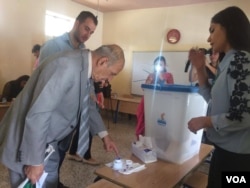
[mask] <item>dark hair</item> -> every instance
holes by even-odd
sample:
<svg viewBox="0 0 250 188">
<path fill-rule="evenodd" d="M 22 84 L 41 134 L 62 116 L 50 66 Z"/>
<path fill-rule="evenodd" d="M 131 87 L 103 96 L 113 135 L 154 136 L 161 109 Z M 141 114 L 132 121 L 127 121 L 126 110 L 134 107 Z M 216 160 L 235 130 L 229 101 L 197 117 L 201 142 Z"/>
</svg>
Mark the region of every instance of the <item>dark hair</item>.
<svg viewBox="0 0 250 188">
<path fill-rule="evenodd" d="M 248 19 L 244 12 L 239 8 L 235 6 L 233 6 L 225 9 L 219 12 L 212 17 L 211 22 L 213 23 L 217 23 L 224 27 L 226 32 L 226 35 L 227 39 L 232 47 L 237 50 L 244 50 L 250 52 L 250 24 Z"/>
<path fill-rule="evenodd" d="M 211 48 L 208 49 L 207 48 L 204 54 L 208 54 L 210 57 L 213 53 L 213 49 Z"/>
<path fill-rule="evenodd" d="M 39 44 L 35 44 L 32 49 L 32 53 L 35 53 L 36 51 L 40 51 L 41 46 Z"/>
<path fill-rule="evenodd" d="M 223 52 L 218 52 L 219 54 L 218 61 L 221 62 L 225 55 L 225 53 Z M 212 48 L 209 48 L 208 51 L 207 49 L 205 54 L 209 54 L 209 56 L 213 55 L 214 52 Z"/>
<path fill-rule="evenodd" d="M 23 89 L 23 85 L 20 84 L 24 81 L 27 82 L 29 78 L 29 76 L 27 75 L 23 75 L 21 76 L 15 80 L 12 80 L 6 83 L 4 86 L 2 94 L 2 99 L 5 98 L 8 100 L 6 101 L 11 101 L 12 99 L 17 97 L 17 96 L 21 91 Z"/>
<path fill-rule="evenodd" d="M 154 65 L 158 64 L 160 62 L 164 62 L 164 66 L 165 64 L 164 69 L 163 71 L 166 72 L 167 71 L 165 65 L 166 67 L 166 60 L 164 56 L 158 56 L 154 61 Z M 156 71 L 156 70 L 155 69 L 155 71 Z"/>
<path fill-rule="evenodd" d="M 154 64 L 159 63 L 157 62 L 163 61 L 166 66 L 166 60 L 164 56 L 159 56 L 154 60 Z"/>
<path fill-rule="evenodd" d="M 111 96 L 112 88 L 111 90 L 111 85 L 107 79 L 105 82 L 106 84 L 103 88 L 103 94 L 104 98 L 110 98 Z"/>
<path fill-rule="evenodd" d="M 221 62 L 225 55 L 225 53 L 224 52 L 220 52 L 219 54 L 218 61 Z"/>
<path fill-rule="evenodd" d="M 98 23 L 97 16 L 96 16 L 92 13 L 88 11 L 83 11 L 77 16 L 76 21 L 77 19 L 80 23 L 84 22 L 87 18 L 91 18 L 94 22 L 96 26 Z"/>
<path fill-rule="evenodd" d="M 16 79 L 16 82 L 21 83 L 23 81 L 29 81 L 27 80 L 31 77 L 27 75 L 23 75 Z"/>
</svg>

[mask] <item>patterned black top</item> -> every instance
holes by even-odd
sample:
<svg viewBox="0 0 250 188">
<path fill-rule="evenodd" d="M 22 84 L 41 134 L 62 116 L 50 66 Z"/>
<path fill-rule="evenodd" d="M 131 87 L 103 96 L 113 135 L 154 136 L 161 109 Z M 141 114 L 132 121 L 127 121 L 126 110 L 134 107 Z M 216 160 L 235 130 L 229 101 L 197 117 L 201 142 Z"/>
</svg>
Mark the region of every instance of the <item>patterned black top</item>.
<svg viewBox="0 0 250 188">
<path fill-rule="evenodd" d="M 231 50 L 232 51 L 227 52 L 225 56 L 219 65 L 217 70 L 218 74 L 215 82 L 212 88 L 208 86 L 206 87 L 200 87 L 200 92 L 207 101 L 211 100 L 211 108 L 209 114 L 212 120 L 213 128 L 207 129 L 207 133 L 208 139 L 220 147 L 228 151 L 239 153 L 250 153 L 250 100 L 250 55 L 248 52 Z"/>
</svg>

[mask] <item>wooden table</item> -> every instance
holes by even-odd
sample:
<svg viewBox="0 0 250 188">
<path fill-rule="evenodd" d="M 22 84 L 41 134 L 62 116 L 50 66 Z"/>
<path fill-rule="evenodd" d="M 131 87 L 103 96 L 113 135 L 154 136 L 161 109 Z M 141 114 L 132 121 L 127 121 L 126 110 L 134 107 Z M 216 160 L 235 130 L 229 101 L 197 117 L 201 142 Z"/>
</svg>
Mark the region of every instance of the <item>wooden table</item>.
<svg viewBox="0 0 250 188">
<path fill-rule="evenodd" d="M 105 106 L 107 109 L 111 110 L 115 109 L 114 113 L 113 122 L 116 123 L 117 121 L 119 111 L 120 112 L 122 112 L 128 114 L 136 115 L 138 104 L 140 103 L 141 99 L 142 98 L 134 97 L 122 97 L 118 96 L 116 97 L 111 97 L 110 99 L 106 99 Z"/>
<path fill-rule="evenodd" d="M 5 113 L 11 104 L 12 103 L 8 102 L 6 103 L 0 103 L 0 121 L 1 121 Z"/>
<path fill-rule="evenodd" d="M 146 164 L 146 169 L 129 175 L 124 175 L 106 166 L 96 169 L 95 174 L 105 179 L 123 187 L 140 188 L 171 188 L 180 186 L 187 175 L 191 173 L 199 167 L 199 166 L 211 152 L 213 150 L 213 146 L 204 144 L 201 144 L 201 148 L 199 154 L 196 155 L 182 164 L 176 164 L 160 160 L 152 163 Z M 137 158 L 133 154 L 130 158 L 135 162 L 143 163 Z"/>
</svg>

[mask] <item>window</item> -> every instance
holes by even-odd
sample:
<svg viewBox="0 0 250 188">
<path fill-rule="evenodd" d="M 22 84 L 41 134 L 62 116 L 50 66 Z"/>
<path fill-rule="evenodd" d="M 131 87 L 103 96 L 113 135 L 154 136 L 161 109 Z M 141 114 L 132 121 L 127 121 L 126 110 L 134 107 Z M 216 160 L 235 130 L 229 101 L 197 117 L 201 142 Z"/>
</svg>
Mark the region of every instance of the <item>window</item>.
<svg viewBox="0 0 250 188">
<path fill-rule="evenodd" d="M 61 35 L 66 32 L 70 31 L 72 29 L 75 19 L 53 12 L 47 10 L 46 12 L 45 23 L 45 33 L 46 37 L 50 38 L 53 37 Z"/>
</svg>

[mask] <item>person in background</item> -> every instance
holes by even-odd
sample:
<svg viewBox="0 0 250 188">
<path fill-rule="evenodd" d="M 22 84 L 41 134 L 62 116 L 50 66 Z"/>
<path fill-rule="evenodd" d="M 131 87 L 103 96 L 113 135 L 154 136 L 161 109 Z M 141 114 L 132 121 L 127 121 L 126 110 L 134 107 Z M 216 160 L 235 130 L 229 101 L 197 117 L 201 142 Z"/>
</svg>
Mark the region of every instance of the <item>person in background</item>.
<svg viewBox="0 0 250 188">
<path fill-rule="evenodd" d="M 212 87 L 208 82 L 208 76 L 206 71 L 205 58 L 204 54 L 200 51 L 196 49 L 191 49 L 189 53 L 189 57 L 193 65 L 197 69 L 199 85 L 199 92 L 207 102 L 211 99 L 210 106 L 210 110 L 206 116 L 192 118 L 188 123 L 188 128 L 194 133 L 201 129 L 206 128 L 207 134 L 207 138 L 212 142 L 215 147 L 212 157 L 209 172 L 207 188 L 228 187 L 224 184 L 226 181 L 226 176 L 234 176 L 236 172 L 238 177 L 241 177 L 242 172 L 250 172 L 250 123 L 250 103 L 248 102 L 250 98 L 250 23 L 248 18 L 244 12 L 238 7 L 233 6 L 221 10 L 212 17 L 209 29 L 210 34 L 208 40 L 214 51 L 226 54 L 219 64 L 217 70 L 217 77 Z"/>
<path fill-rule="evenodd" d="M 35 57 L 36 58 L 35 62 L 33 66 L 33 70 L 35 70 L 37 67 L 39 63 L 39 59 L 40 51 L 41 46 L 39 44 L 35 44 L 32 49 L 32 53 Z"/>
<path fill-rule="evenodd" d="M 158 56 L 154 61 L 154 72 L 150 74 L 149 75 L 147 78 L 145 83 L 148 84 L 158 84 L 162 85 L 167 84 L 173 84 L 174 82 L 173 76 L 171 73 L 167 72 L 167 65 L 166 60 L 164 56 Z M 144 97 L 142 97 L 141 101 L 138 106 L 136 115 L 137 117 L 136 134 L 136 138 L 139 139 L 139 135 L 144 135 L 145 133 L 145 124 L 144 105 Z"/>
<path fill-rule="evenodd" d="M 111 90 L 111 85 L 107 79 L 104 84 L 104 86 L 102 90 L 103 96 L 105 98 L 110 98 L 111 96 L 112 88 Z"/>
<path fill-rule="evenodd" d="M 209 61 L 206 61 L 206 67 L 208 68 L 207 70 L 208 74 L 208 78 L 214 78 L 215 74 L 216 76 L 217 71 L 217 67 L 219 63 L 219 56 L 220 54 L 211 49 L 209 49 Z"/>
<path fill-rule="evenodd" d="M 205 54 L 209 54 L 209 59 L 208 61 L 206 57 L 206 70 L 208 75 L 208 79 L 210 84 L 213 84 L 214 80 L 215 80 L 217 71 L 217 67 L 219 63 L 220 59 L 222 59 L 224 54 L 225 53 L 220 53 L 216 52 L 211 48 L 208 50 L 207 50 L 203 48 L 199 48 L 199 50 L 204 51 Z M 191 65 L 191 66 L 189 74 L 189 80 L 191 84 L 198 87 L 199 86 L 198 81 L 198 75 L 197 71 L 195 67 Z"/>
<path fill-rule="evenodd" d="M 60 36 L 54 38 L 48 41 L 42 46 L 39 58 L 39 65 L 43 64 L 43 60 L 49 56 L 58 52 L 76 49 L 86 48 L 85 44 L 84 44 L 91 36 L 94 33 L 98 23 L 97 17 L 95 15 L 88 11 L 82 11 L 76 18 L 73 27 L 70 32 L 67 32 Z"/>
<path fill-rule="evenodd" d="M 95 88 L 96 98 L 97 108 L 100 109 L 104 109 L 104 97 L 103 90 L 105 86 L 106 88 L 105 84 L 106 86 L 106 81 L 102 82 L 100 82 L 94 83 Z"/>
<path fill-rule="evenodd" d="M 77 17 L 74 23 L 73 27 L 69 33 L 68 32 L 63 34 L 63 35 L 56 37 L 48 41 L 42 46 L 39 58 L 39 66 L 43 63 L 44 59 L 58 52 L 66 51 L 69 50 L 80 49 L 85 48 L 85 44 L 84 44 L 91 36 L 95 31 L 96 27 L 98 23 L 97 17 L 95 15 L 88 11 L 82 11 Z M 71 140 L 73 135 L 73 131 L 72 134 L 67 137 L 59 143 L 59 147 L 58 148 L 60 155 L 60 161 L 58 169 L 59 172 L 60 170 L 61 166 L 64 160 L 66 152 L 67 152 L 70 146 Z M 59 181 L 58 188 L 67 188 L 63 183 Z"/>
<path fill-rule="evenodd" d="M 21 92 L 29 78 L 31 77 L 27 75 L 23 75 L 21 76 L 15 80 L 10 81 L 6 83 L 3 89 L 2 95 L 1 97 L 1 101 L 4 100 L 9 101 L 7 102 L 11 102 L 14 99 L 12 98 L 16 98 L 19 93 Z"/>
<path fill-rule="evenodd" d="M 209 61 L 206 61 L 206 68 L 208 76 L 208 79 L 211 84 L 212 84 L 215 79 L 217 71 L 217 67 L 219 63 L 219 58 L 220 54 L 219 52 L 215 52 L 213 49 L 209 49 Z"/>
<path fill-rule="evenodd" d="M 98 135 L 102 140 L 106 151 L 112 151 L 119 157 L 118 149 L 108 133 L 101 117 L 96 108 L 96 102 L 90 98 L 94 92 L 93 82 L 111 80 L 123 69 L 125 62 L 123 50 L 120 46 L 113 44 L 111 45 L 103 45 L 93 51 L 81 49 L 58 53 L 56 55 L 46 59 L 34 72 L 22 91 L 9 108 L 0 124 L 0 160 L 9 170 L 9 175 L 12 188 L 16 188 L 23 181 L 27 178 L 34 184 L 39 180 L 44 171 L 48 173 L 45 180 L 43 187 L 50 188 L 56 188 L 58 183 L 58 173 L 59 155 L 58 146 L 59 142 L 72 133 L 78 124 L 82 134 L 79 134 L 79 143 L 82 147 L 88 140 L 88 134 L 90 130 L 92 135 Z M 45 152 L 48 145 L 52 145 L 55 151 L 44 164 Z M 83 155 L 88 147 L 85 147 L 77 150 L 78 155 Z M 86 118 L 89 120 L 85 123 Z"/>
<path fill-rule="evenodd" d="M 100 163 L 93 158 L 91 154 L 91 149 L 93 137 L 90 132 L 89 137 L 89 143 L 88 148 L 83 157 L 78 155 L 77 153 L 79 134 L 79 129 L 76 129 L 76 130 L 72 139 L 71 145 L 69 149 L 69 152 L 67 157 L 69 160 L 73 160 L 87 164 L 92 165 L 99 165 Z M 97 109 L 102 108 L 100 109 L 104 108 L 104 100 L 102 90 L 105 82 L 95 82 L 94 85 L 95 91 L 95 95 L 97 96 L 92 96 L 94 101 L 96 102 Z"/>
<path fill-rule="evenodd" d="M 154 72 L 150 74 L 149 75 L 147 78 L 145 83 L 148 84 L 161 84 L 159 85 L 166 84 L 173 84 L 173 75 L 171 73 L 167 72 L 167 65 L 166 60 L 164 56 L 158 56 L 154 61 Z"/>
</svg>

